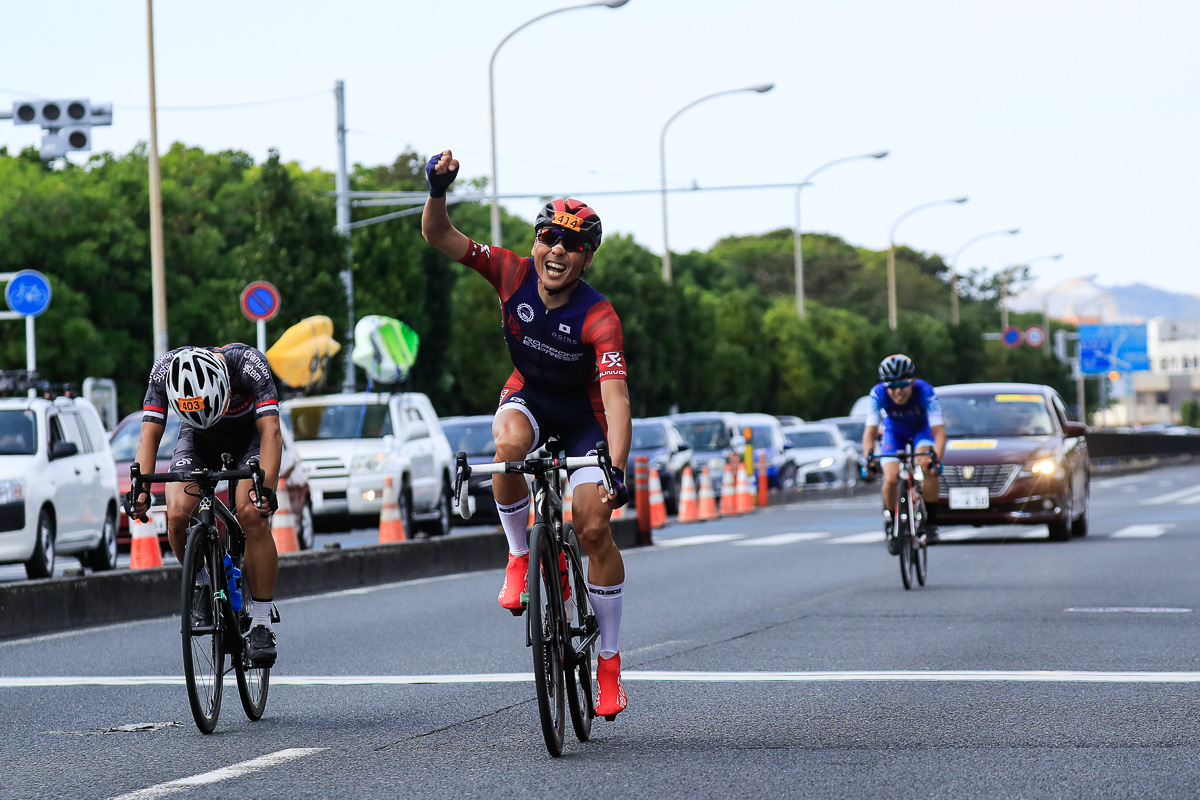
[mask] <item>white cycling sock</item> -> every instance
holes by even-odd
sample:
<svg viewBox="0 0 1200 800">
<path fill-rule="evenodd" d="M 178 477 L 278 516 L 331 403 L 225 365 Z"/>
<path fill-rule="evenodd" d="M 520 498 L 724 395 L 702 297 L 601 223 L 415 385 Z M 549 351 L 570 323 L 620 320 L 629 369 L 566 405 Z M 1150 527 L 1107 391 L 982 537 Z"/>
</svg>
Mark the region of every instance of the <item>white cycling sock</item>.
<svg viewBox="0 0 1200 800">
<path fill-rule="evenodd" d="M 596 586 L 588 583 L 588 590 L 592 606 L 598 622 L 600 633 L 600 644 L 599 655 L 609 659 L 619 651 L 619 630 L 621 622 L 623 599 L 623 583 L 613 586 Z"/>
<path fill-rule="evenodd" d="M 268 629 L 272 628 L 270 613 L 272 602 L 272 598 L 263 599 L 253 598 L 252 617 L 251 628 L 260 625 L 265 625 Z"/>
<path fill-rule="evenodd" d="M 518 556 L 529 552 L 527 530 L 530 498 L 526 497 L 514 504 L 506 506 L 497 502 L 497 507 L 505 535 L 507 539 L 510 553 Z"/>
</svg>

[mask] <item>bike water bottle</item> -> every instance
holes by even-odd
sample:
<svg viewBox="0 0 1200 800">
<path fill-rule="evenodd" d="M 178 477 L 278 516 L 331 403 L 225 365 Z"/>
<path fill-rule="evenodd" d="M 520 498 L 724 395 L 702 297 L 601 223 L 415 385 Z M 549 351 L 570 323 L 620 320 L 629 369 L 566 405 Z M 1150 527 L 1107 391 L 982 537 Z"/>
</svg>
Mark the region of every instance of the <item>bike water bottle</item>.
<svg viewBox="0 0 1200 800">
<path fill-rule="evenodd" d="M 224 562 L 228 583 L 231 603 L 235 612 L 241 611 L 242 606 L 242 599 L 240 586 L 241 570 L 234 566 L 231 557 L 226 553 L 224 557 Z"/>
</svg>

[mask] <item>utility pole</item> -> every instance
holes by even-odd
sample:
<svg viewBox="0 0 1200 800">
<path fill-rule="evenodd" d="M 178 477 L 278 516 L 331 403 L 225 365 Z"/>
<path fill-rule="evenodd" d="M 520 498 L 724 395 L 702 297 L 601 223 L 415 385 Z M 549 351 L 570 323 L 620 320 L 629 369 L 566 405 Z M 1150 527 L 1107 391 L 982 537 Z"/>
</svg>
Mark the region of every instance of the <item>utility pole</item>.
<svg viewBox="0 0 1200 800">
<path fill-rule="evenodd" d="M 345 351 L 345 369 L 342 391 L 351 394 L 355 388 L 354 365 L 350 357 L 353 346 L 355 322 L 355 315 L 353 289 L 353 259 L 350 228 L 350 203 L 347 164 L 344 83 L 341 79 L 335 82 L 338 154 L 338 163 L 336 179 L 337 200 L 336 205 L 336 227 L 339 234 L 344 237 L 346 258 L 345 267 L 341 274 L 346 296 L 348 317 L 347 344 Z"/>
</svg>

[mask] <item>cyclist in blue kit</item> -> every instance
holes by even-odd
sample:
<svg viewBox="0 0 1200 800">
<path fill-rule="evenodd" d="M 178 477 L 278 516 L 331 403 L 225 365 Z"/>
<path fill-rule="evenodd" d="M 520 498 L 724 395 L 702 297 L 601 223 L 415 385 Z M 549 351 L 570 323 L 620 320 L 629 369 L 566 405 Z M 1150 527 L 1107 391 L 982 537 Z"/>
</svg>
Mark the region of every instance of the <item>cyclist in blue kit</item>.
<svg viewBox="0 0 1200 800">
<path fill-rule="evenodd" d="M 884 359 L 879 366 L 880 383 L 874 386 L 869 395 L 871 401 L 862 442 L 863 464 L 869 464 L 877 436 L 882 438 L 879 461 L 883 474 L 882 499 L 889 554 L 897 555 L 898 542 L 894 535 L 890 509 L 896 506 L 900 465 L 896 457 L 910 441 L 915 452 L 928 454 L 918 460 L 924 475 L 922 491 L 927 513 L 926 540 L 929 545 L 939 543 L 936 522 L 940 467 L 946 444 L 946 435 L 940 405 L 934 389 L 928 382 L 915 378 L 915 366 L 910 358 L 902 354 L 894 354 Z M 931 468 L 930 450 L 936 458 L 937 469 Z"/>
</svg>

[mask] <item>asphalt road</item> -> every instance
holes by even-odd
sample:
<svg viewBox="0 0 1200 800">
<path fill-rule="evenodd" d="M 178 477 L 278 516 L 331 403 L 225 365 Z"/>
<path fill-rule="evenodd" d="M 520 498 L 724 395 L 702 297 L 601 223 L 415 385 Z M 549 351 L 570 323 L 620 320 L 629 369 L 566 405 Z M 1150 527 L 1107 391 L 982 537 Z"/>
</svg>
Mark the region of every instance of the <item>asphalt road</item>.
<svg viewBox="0 0 1200 800">
<path fill-rule="evenodd" d="M 802 503 L 712 523 L 671 527 L 656 533 L 656 546 L 626 552 L 627 590 L 621 644 L 631 707 L 614 722 L 597 720 L 590 742 L 569 741 L 562 759 L 551 759 L 542 744 L 522 624 L 495 605 L 501 569 L 288 600 L 281 608 L 280 653 L 265 718 L 256 724 L 245 720 L 230 677 L 217 733 L 204 737 L 191 722 L 181 676 L 177 617 L 0 642 L 0 797 L 6 798 L 613 797 L 1029 798 L 1196 797 L 1200 792 L 1200 636 L 1196 574 L 1200 564 L 1200 466 L 1182 466 L 1093 482 L 1090 535 L 1065 544 L 1048 542 L 1044 528 L 944 529 L 948 543 L 931 550 L 929 586 L 906 592 L 881 540 L 876 500 L 865 498 Z"/>
</svg>

